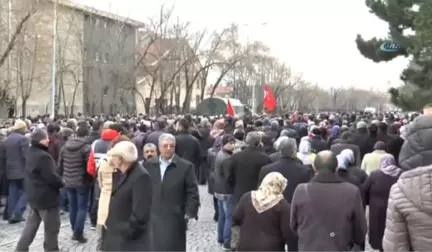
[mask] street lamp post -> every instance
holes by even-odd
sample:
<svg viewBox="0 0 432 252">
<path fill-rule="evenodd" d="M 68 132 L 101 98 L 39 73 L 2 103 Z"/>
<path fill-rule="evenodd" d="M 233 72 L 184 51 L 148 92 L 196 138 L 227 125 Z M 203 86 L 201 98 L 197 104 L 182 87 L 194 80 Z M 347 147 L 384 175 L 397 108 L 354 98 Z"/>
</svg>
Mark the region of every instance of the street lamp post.
<svg viewBox="0 0 432 252">
<path fill-rule="evenodd" d="M 58 25 L 57 14 L 58 0 L 54 1 L 54 8 L 53 29 L 53 39 L 52 44 L 53 42 L 52 53 L 52 64 L 51 91 L 51 112 L 50 116 L 52 120 L 54 119 L 55 115 L 55 106 L 56 100 L 55 102 L 56 96 L 56 66 L 57 36 L 57 23 Z"/>
</svg>

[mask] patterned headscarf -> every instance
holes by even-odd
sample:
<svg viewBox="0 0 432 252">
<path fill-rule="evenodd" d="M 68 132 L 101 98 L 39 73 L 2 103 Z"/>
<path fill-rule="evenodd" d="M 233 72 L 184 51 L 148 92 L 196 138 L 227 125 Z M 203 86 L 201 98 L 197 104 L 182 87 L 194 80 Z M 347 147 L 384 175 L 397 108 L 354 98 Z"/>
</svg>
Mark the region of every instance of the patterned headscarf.
<svg viewBox="0 0 432 252">
<path fill-rule="evenodd" d="M 252 203 L 257 212 L 260 213 L 264 212 L 270 209 L 276 205 L 284 198 L 283 193 L 287 185 L 287 179 L 283 175 L 278 172 L 271 172 L 265 176 L 257 191 L 252 191 L 251 195 L 252 199 Z"/>
<path fill-rule="evenodd" d="M 398 166 L 397 168 L 396 163 L 394 158 L 393 155 L 389 154 L 387 154 L 383 156 L 381 160 L 381 165 L 380 170 L 385 174 L 393 177 L 397 177 L 402 171 Z"/>
</svg>

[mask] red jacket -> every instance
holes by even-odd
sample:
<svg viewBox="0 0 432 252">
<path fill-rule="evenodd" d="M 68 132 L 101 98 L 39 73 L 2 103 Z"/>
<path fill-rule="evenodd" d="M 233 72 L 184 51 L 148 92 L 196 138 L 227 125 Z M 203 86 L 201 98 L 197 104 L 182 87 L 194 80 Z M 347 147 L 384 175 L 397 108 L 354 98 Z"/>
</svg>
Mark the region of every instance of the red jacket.
<svg viewBox="0 0 432 252">
<path fill-rule="evenodd" d="M 96 141 L 100 141 L 100 140 L 108 142 L 110 142 L 118 136 L 120 135 L 119 132 L 116 131 L 111 129 L 105 129 L 107 130 L 103 130 L 101 134 L 101 139 L 95 140 L 92 144 L 92 148 L 88 159 L 87 168 L 87 173 L 95 177 L 97 169 L 96 164 L 94 148 L 96 143 Z"/>
</svg>

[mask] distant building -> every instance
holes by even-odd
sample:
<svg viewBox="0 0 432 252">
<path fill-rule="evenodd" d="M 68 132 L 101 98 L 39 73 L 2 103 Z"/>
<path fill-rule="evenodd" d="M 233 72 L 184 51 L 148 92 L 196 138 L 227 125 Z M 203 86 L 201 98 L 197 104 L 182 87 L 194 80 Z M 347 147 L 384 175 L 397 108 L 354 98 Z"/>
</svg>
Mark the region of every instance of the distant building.
<svg viewBox="0 0 432 252">
<path fill-rule="evenodd" d="M 66 0 L 59 0 L 57 26 L 57 93 L 58 113 L 84 112 L 86 114 L 111 114 L 135 111 L 134 95 L 135 75 L 136 38 L 137 30 L 143 23 L 102 11 Z M 21 112 L 22 97 L 30 94 L 26 103 L 27 114 L 40 114 L 49 113 L 51 90 L 51 76 L 54 12 L 54 0 L 46 2 L 40 1 L 37 11 L 26 24 L 25 29 L 19 37 L 12 55 L 12 68 L 5 64 L 0 70 L 0 81 L 9 82 L 10 87 L 19 87 L 11 90 L 12 94 L 17 94 L 17 113 Z M 13 28 L 20 19 L 24 12 L 20 4 L 25 5 L 30 0 L 14 0 Z M 5 18 L 0 18 L 0 27 L 6 27 Z M 0 0 L 0 6 L 7 6 L 7 0 Z M 22 83 L 16 72 L 24 76 Z M 2 8 L 1 17 L 5 16 L 4 8 Z M 14 65 L 19 66 L 20 70 L 14 70 Z M 0 45 L 0 53 L 4 47 Z M 20 88 L 20 83 L 26 88 Z M 0 36 L 5 36 L 3 32 Z"/>
<path fill-rule="evenodd" d="M 187 40 L 165 38 L 150 42 L 145 39 L 143 39 L 139 47 L 138 58 L 142 58 L 139 72 L 137 75 L 137 85 L 136 102 L 137 112 L 144 113 L 152 111 L 157 107 L 161 108 L 166 112 L 175 112 L 182 107 L 186 97 L 190 100 L 185 104 L 192 109 L 201 101 L 201 90 L 203 83 L 203 78 L 200 73 L 201 65 L 197 55 L 193 55 L 193 50 Z M 198 76 L 192 86 L 189 95 L 186 94 L 187 83 L 191 83 L 194 76 Z M 190 63 L 184 64 L 188 59 L 192 59 Z M 159 98 L 163 92 L 163 99 Z M 145 38 L 148 34 L 142 34 Z"/>
<path fill-rule="evenodd" d="M 222 86 L 220 85 L 216 87 L 216 88 L 213 96 L 224 97 L 232 97 L 233 93 L 233 87 L 229 86 Z M 214 87 L 214 85 L 208 85 L 206 88 L 206 96 L 209 97 Z"/>
</svg>

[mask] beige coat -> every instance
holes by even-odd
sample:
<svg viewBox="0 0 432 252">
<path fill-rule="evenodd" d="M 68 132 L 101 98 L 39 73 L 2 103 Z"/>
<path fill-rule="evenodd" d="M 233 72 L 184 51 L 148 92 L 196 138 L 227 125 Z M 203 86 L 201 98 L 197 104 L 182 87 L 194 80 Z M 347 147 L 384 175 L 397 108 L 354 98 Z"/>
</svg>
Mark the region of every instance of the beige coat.
<svg viewBox="0 0 432 252">
<path fill-rule="evenodd" d="M 361 165 L 361 169 L 365 171 L 369 176 L 372 171 L 373 171 L 380 168 L 381 167 L 381 163 L 382 157 L 389 153 L 384 152 L 386 151 L 380 150 L 375 150 L 374 152 L 366 154 L 363 158 Z"/>
<path fill-rule="evenodd" d="M 113 174 L 116 170 L 115 168 L 109 165 L 107 161 L 102 161 L 99 167 L 98 172 L 98 181 L 100 188 L 100 195 L 99 199 L 97 225 L 105 225 L 105 222 L 108 216 L 109 209 L 109 205 L 112 191 L 113 183 Z"/>
<path fill-rule="evenodd" d="M 383 247 L 384 251 L 432 251 L 432 165 L 428 166 L 420 167 L 404 172 L 396 183 L 392 187 L 390 193 L 387 212 L 386 227 L 383 240 Z"/>
</svg>

